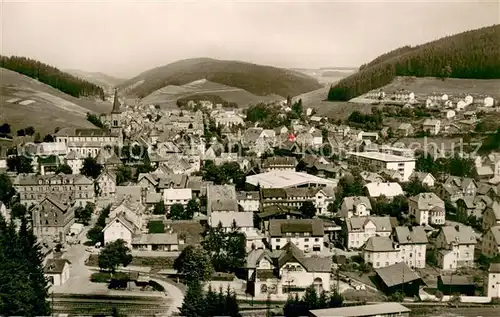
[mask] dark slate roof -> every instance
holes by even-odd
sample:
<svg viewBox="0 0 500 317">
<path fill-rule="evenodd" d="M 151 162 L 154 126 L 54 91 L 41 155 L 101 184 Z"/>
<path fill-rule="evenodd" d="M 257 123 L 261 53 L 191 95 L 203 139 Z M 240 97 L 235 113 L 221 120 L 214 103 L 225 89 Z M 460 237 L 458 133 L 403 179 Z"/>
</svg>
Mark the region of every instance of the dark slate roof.
<svg viewBox="0 0 500 317">
<path fill-rule="evenodd" d="M 375 270 L 377 274 L 382 280 L 387 287 L 391 287 L 405 283 L 407 283 L 421 279 L 421 277 L 414 271 L 404 262 L 400 262 L 386 267 L 380 268 Z"/>
<path fill-rule="evenodd" d="M 61 274 L 63 271 L 65 264 L 71 264 L 70 260 L 64 259 L 47 259 L 46 265 L 45 265 L 44 269 L 44 273 L 49 274 Z"/>
<path fill-rule="evenodd" d="M 300 233 L 310 233 L 311 236 L 316 236 L 316 237 L 324 235 L 324 230 L 323 221 L 320 219 L 288 219 L 284 220 L 280 219 L 272 219 L 269 223 L 269 233 L 271 237 L 282 237 L 286 235 L 286 233 Z"/>
</svg>

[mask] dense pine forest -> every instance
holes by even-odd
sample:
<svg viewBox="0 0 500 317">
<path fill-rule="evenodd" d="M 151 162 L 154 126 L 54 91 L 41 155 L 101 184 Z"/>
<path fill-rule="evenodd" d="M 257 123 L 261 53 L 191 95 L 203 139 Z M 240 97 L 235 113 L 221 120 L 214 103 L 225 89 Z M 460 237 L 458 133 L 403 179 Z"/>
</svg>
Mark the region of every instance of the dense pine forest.
<svg viewBox="0 0 500 317">
<path fill-rule="evenodd" d="M 396 76 L 439 77 L 445 79 L 446 77 L 457 78 L 494 79 L 500 78 L 500 24 L 488 27 L 473 30 L 442 38 L 438 40 L 414 47 L 406 46 L 382 55 L 367 64 L 361 66 L 360 71 L 340 81 L 329 89 L 328 100 L 345 101 L 390 83 Z"/>
<path fill-rule="evenodd" d="M 43 63 L 39 61 L 23 57 L 14 56 L 8 57 L 4 56 L 0 56 L 0 67 L 8 69 L 33 78 L 63 92 L 75 97 L 98 96 L 102 99 L 104 99 L 104 91 L 101 87 L 61 71 L 54 67 Z"/>
</svg>

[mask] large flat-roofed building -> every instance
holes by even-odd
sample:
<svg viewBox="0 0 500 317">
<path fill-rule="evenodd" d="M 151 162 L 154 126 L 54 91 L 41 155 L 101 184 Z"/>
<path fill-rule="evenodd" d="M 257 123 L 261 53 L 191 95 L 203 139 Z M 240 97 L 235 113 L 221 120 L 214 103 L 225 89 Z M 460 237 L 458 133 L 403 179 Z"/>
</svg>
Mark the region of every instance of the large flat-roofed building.
<svg viewBox="0 0 500 317">
<path fill-rule="evenodd" d="M 398 303 L 394 302 L 390 302 L 386 303 L 374 304 L 368 305 L 354 306 L 334 308 L 311 310 L 309 312 L 309 317 L 376 317 L 407 317 L 410 313 L 410 309 Z"/>
<path fill-rule="evenodd" d="M 254 186 L 259 186 L 262 188 L 281 188 L 304 187 L 322 187 L 329 186 L 336 187 L 336 181 L 326 179 L 302 172 L 288 171 L 272 171 L 264 173 L 249 176 L 246 178 L 246 182 Z"/>
<path fill-rule="evenodd" d="M 415 168 L 415 158 L 408 157 L 389 154 L 385 153 L 375 152 L 349 152 L 349 159 L 350 164 L 359 165 L 363 167 L 373 166 L 379 170 L 383 169 L 394 170 L 398 171 L 401 175 L 403 181 L 408 181 Z"/>
</svg>

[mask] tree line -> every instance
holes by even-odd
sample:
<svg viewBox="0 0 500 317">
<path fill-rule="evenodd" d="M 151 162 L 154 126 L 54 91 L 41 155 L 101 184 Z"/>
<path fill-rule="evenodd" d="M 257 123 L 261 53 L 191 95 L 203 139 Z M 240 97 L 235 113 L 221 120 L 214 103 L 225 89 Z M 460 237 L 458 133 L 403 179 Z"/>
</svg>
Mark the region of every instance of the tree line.
<svg viewBox="0 0 500 317">
<path fill-rule="evenodd" d="M 50 86 L 74 97 L 98 96 L 104 101 L 104 92 L 103 88 L 87 81 L 64 72 L 52 66 L 48 65 L 36 60 L 24 57 L 14 56 L 9 57 L 5 56 L 0 56 L 0 67 L 8 69 L 19 73 L 38 80 Z"/>
<path fill-rule="evenodd" d="M 390 83 L 396 76 L 437 77 L 444 78 L 448 77 L 459 78 L 493 79 L 500 78 L 500 58 L 498 52 L 498 39 L 500 35 L 500 25 L 491 26 L 442 38 L 438 40 L 414 47 L 404 47 L 380 56 L 373 61 L 361 67 L 359 72 L 341 80 L 336 85 L 331 87 L 328 94 L 328 100 L 345 101 Z"/>
</svg>

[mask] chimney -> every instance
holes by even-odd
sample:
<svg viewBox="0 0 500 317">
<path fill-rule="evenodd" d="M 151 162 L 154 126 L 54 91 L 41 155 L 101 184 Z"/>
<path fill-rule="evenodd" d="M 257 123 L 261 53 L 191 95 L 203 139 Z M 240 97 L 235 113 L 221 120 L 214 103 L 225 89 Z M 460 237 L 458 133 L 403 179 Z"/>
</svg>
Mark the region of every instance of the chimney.
<svg viewBox="0 0 500 317">
<path fill-rule="evenodd" d="M 458 233 L 460 230 L 460 226 L 459 225 L 455 225 L 455 229 Z"/>
</svg>

